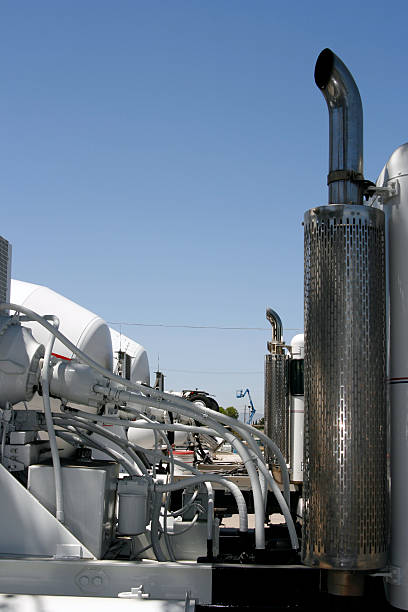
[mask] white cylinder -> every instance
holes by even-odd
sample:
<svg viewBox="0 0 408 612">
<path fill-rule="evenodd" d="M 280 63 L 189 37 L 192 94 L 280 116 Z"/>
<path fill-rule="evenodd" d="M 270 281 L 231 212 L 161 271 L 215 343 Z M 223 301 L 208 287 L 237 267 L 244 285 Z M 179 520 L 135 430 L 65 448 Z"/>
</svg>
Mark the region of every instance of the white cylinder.
<svg viewBox="0 0 408 612">
<path fill-rule="evenodd" d="M 113 363 L 111 334 L 107 325 L 99 316 L 46 287 L 11 279 L 11 302 L 28 308 L 41 315 L 56 315 L 60 321 L 59 331 L 81 350 L 98 363 L 111 371 Z M 49 337 L 49 332 L 37 322 L 29 322 L 24 324 L 31 329 L 36 340 L 40 343 L 46 345 Z M 57 339 L 54 345 L 53 353 L 60 357 L 72 360 L 73 354 Z"/>
<path fill-rule="evenodd" d="M 155 445 L 155 437 L 153 429 L 139 428 L 130 427 L 128 430 L 128 440 L 133 443 L 147 449 L 154 449 Z M 174 438 L 176 445 L 182 445 L 186 442 L 188 434 L 180 431 L 176 431 Z M 134 422 L 140 424 L 146 425 L 146 421 L 139 419 Z M 165 426 L 163 423 L 163 429 L 165 432 Z M 159 441 L 159 446 L 163 443 Z"/>
<path fill-rule="evenodd" d="M 396 578 L 386 583 L 387 596 L 393 606 L 408 610 L 408 524 L 407 520 L 408 498 L 407 473 L 408 457 L 408 328 L 407 322 L 408 304 L 408 274 L 407 255 L 408 233 L 408 144 L 404 144 L 393 153 L 376 182 L 378 186 L 390 186 L 395 183 L 398 194 L 387 200 L 384 205 L 388 227 L 387 245 L 388 259 L 388 287 L 389 291 L 388 318 L 389 339 L 388 346 L 388 371 L 390 414 L 391 492 L 391 539 L 390 566 Z"/>
<path fill-rule="evenodd" d="M 173 453 L 174 459 L 184 463 L 189 466 L 193 467 L 194 463 L 194 452 L 190 450 L 180 449 L 176 449 Z M 189 474 L 191 475 L 191 471 L 187 468 L 188 467 L 184 468 L 180 466 L 175 466 L 174 472 L 176 475 Z"/>
<path fill-rule="evenodd" d="M 304 439 L 304 394 L 298 394 L 299 389 L 295 389 L 296 395 L 290 393 L 290 458 L 291 478 L 292 482 L 299 483 L 303 481 L 303 461 Z M 304 334 L 297 334 L 292 339 L 290 343 L 292 351 L 292 359 L 299 362 L 304 359 Z"/>
<path fill-rule="evenodd" d="M 74 403 L 96 407 L 103 403 L 100 395 L 93 390 L 94 385 L 103 385 L 106 379 L 89 366 L 75 361 L 68 361 L 62 360 L 53 367 L 51 372 L 50 387 L 50 392 L 53 397 L 59 398 Z"/>
<path fill-rule="evenodd" d="M 122 535 L 137 535 L 144 532 L 148 521 L 147 505 L 148 499 L 148 481 L 142 477 L 135 478 L 124 478 L 119 480 L 118 487 L 119 504 L 118 521 L 118 533 Z"/>
</svg>

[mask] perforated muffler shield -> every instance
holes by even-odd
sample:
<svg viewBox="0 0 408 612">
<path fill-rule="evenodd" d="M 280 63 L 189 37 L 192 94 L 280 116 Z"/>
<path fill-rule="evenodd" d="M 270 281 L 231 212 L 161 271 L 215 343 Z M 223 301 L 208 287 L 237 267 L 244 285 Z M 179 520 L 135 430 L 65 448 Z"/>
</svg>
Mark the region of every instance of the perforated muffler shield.
<svg viewBox="0 0 408 612">
<path fill-rule="evenodd" d="M 384 218 L 382 211 L 364 206 L 331 205 L 310 210 L 305 215 L 305 439 L 304 491 L 305 509 L 302 544 L 302 558 L 307 565 L 346 570 L 369 570 L 383 567 L 386 562 L 387 530 L 386 429 L 385 392 L 385 317 Z"/>
<path fill-rule="evenodd" d="M 265 403 L 264 407 L 265 431 L 266 435 L 272 439 L 278 446 L 287 463 L 289 459 L 288 443 L 289 439 L 288 424 L 289 418 L 287 380 L 287 359 L 285 354 L 270 354 L 265 356 Z M 269 461 L 277 463 L 276 459 L 270 450 L 265 449 L 266 454 Z"/>
</svg>

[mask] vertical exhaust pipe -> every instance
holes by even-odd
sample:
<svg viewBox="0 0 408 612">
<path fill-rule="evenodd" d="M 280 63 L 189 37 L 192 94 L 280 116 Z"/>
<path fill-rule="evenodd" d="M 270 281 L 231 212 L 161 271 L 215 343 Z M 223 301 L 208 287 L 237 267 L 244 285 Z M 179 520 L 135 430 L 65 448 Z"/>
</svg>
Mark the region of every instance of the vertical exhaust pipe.
<svg viewBox="0 0 408 612">
<path fill-rule="evenodd" d="M 282 345 L 283 330 L 283 326 L 281 320 L 279 316 L 272 308 L 268 307 L 266 310 L 266 317 L 272 327 L 272 343 L 275 344 L 275 350 L 277 345 Z M 273 348 L 270 348 L 271 353 Z M 277 352 L 276 350 L 273 352 Z"/>
<path fill-rule="evenodd" d="M 316 63 L 315 79 L 327 102 L 330 119 L 330 146 L 329 205 L 313 208 L 305 213 L 305 408 L 304 499 L 305 508 L 302 544 L 302 557 L 305 564 L 330 570 L 329 590 L 344 595 L 352 589 L 352 575 L 343 572 L 367 571 L 383 568 L 387 559 L 387 502 L 385 380 L 385 236 L 383 211 L 362 205 L 362 173 L 363 167 L 361 102 L 357 87 L 349 71 L 332 51 L 326 49 L 320 55 Z"/>
<path fill-rule="evenodd" d="M 329 172 L 328 176 L 329 196 L 329 204 L 363 204 L 363 114 L 360 94 L 352 75 L 342 61 L 329 49 L 325 49 L 320 54 L 315 65 L 315 82 L 325 98 L 329 112 Z"/>
<path fill-rule="evenodd" d="M 266 313 L 266 317 L 272 327 L 272 340 L 266 344 L 269 352 L 265 357 L 265 382 L 264 386 L 265 396 L 264 408 L 265 432 L 279 447 L 287 463 L 289 462 L 289 423 L 288 400 L 287 359 L 283 347 L 283 328 L 281 320 L 278 314 L 272 308 L 267 308 Z M 265 449 L 267 462 L 277 465 L 277 459 Z"/>
</svg>

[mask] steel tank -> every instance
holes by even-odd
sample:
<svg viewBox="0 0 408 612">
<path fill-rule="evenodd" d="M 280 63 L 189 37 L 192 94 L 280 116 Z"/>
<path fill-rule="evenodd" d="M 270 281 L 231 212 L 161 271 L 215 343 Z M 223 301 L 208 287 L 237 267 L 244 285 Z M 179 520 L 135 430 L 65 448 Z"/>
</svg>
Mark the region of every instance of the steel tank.
<svg viewBox="0 0 408 612">
<path fill-rule="evenodd" d="M 306 212 L 304 220 L 305 238 L 305 398 L 304 515 L 302 546 L 302 561 L 311 566 L 341 570 L 372 570 L 386 565 L 387 539 L 386 421 L 385 398 L 385 297 L 384 214 L 380 210 L 361 205 L 339 205 L 317 207 Z"/>
<path fill-rule="evenodd" d="M 387 218 L 388 268 L 388 286 L 389 298 L 387 324 L 389 332 L 388 353 L 388 384 L 390 416 L 391 496 L 390 501 L 390 545 L 389 564 L 393 574 L 386 581 L 387 596 L 392 606 L 408 611 L 408 531 L 407 522 L 408 492 L 407 481 L 408 447 L 407 425 L 408 421 L 408 330 L 407 321 L 408 295 L 407 291 L 408 283 L 407 249 L 408 233 L 408 142 L 394 151 L 377 180 L 377 186 L 394 190 L 389 194 L 382 196 L 383 208 Z"/>
</svg>

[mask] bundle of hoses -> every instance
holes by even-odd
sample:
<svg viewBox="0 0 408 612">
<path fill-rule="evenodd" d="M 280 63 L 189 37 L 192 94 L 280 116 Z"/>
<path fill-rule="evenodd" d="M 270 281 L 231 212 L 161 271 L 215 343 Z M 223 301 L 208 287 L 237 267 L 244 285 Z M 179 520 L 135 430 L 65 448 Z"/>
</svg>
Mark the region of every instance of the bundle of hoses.
<svg viewBox="0 0 408 612">
<path fill-rule="evenodd" d="M 101 398 L 117 405 L 134 415 L 143 415 L 142 405 L 146 407 L 146 411 L 151 407 L 182 415 L 201 423 L 204 427 L 192 426 L 175 423 L 146 422 L 142 424 L 112 416 L 102 416 L 80 411 L 72 410 L 70 416 L 63 415 L 55 416 L 58 425 L 63 424 L 63 419 L 72 419 L 71 414 L 75 414 L 76 419 L 82 419 L 82 423 L 66 423 L 67 427 L 73 427 L 75 433 L 85 439 L 85 431 L 90 429 L 90 420 L 108 424 L 119 424 L 124 427 L 138 427 L 158 430 L 162 436 L 168 431 L 202 432 L 222 437 L 235 448 L 247 470 L 251 483 L 255 513 L 255 539 L 256 549 L 261 550 L 265 548 L 264 516 L 267 490 L 269 486 L 275 495 L 288 527 L 292 548 L 298 549 L 298 539 L 289 508 L 289 476 L 285 461 L 277 445 L 260 431 L 227 416 L 204 407 L 196 407 L 192 402 L 125 379 L 114 374 L 93 360 L 79 349 L 54 326 L 43 317 L 20 305 L 2 303 L 0 307 L 0 311 L 13 311 L 24 314 L 30 319 L 39 323 L 76 355 L 77 360 L 87 365 L 106 378 L 106 385 L 95 384 L 93 391 L 101 394 Z M 119 461 L 123 460 L 129 471 L 131 465 L 134 473 L 147 473 L 146 468 L 138 455 L 136 446 L 116 435 L 114 444 L 124 449 L 124 455 L 112 449 L 103 448 Z M 283 479 L 283 495 L 265 464 L 263 457 L 255 440 L 257 436 L 276 456 L 281 467 Z M 240 496 L 234 488 L 241 519 L 241 528 L 244 523 L 244 511 Z M 156 493 L 165 492 L 159 487 L 170 487 L 169 491 L 180 484 L 171 482 L 167 485 L 156 485 Z M 59 510 L 63 514 L 62 483 L 59 477 Z M 49 395 L 43 399 L 46 414 L 51 414 Z M 207 475 L 200 477 L 200 482 L 221 478 Z M 109 439 L 105 428 L 101 427 L 97 434 Z M 55 435 L 47 419 L 47 429 L 50 436 Z M 223 484 L 232 491 L 228 479 L 222 478 Z M 55 472 L 60 470 L 59 462 L 53 459 Z M 196 477 L 191 480 L 190 485 L 198 482 Z M 226 427 L 239 434 L 232 433 Z M 146 449 L 138 449 L 145 453 Z M 136 403 L 137 408 L 131 406 Z M 48 372 L 47 362 L 45 366 Z"/>
</svg>

